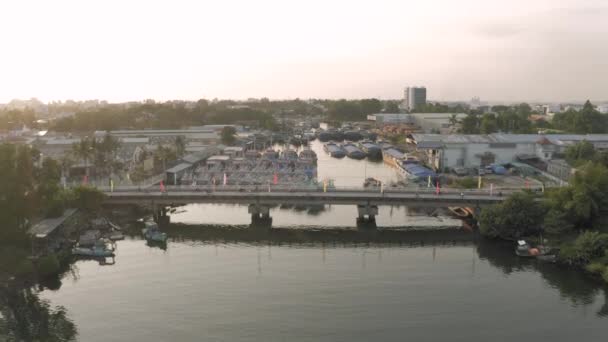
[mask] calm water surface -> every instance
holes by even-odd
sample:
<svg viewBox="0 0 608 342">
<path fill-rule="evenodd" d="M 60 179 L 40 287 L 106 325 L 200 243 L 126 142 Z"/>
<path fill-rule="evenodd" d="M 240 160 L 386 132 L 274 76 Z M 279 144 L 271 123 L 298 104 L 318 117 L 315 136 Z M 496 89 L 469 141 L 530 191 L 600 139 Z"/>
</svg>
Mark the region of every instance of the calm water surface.
<svg viewBox="0 0 608 342">
<path fill-rule="evenodd" d="M 171 222 L 191 224 L 174 231 L 189 231 L 188 235 L 173 234 L 165 249 L 148 245 L 137 237 L 119 242 L 114 266 L 102 266 L 95 261 L 78 261 L 54 288 L 40 291 L 38 296 L 53 306 L 63 306 L 76 327 L 79 341 L 441 341 L 511 341 L 525 339 L 536 341 L 604 341 L 608 335 L 607 289 L 579 272 L 514 257 L 512 245 L 483 242 L 463 242 L 356 244 L 328 240 L 300 243 L 279 241 L 252 243 L 237 240 L 215 242 L 202 234 L 216 225 L 230 225 L 243 230 L 250 221 L 246 207 L 222 205 L 189 205 L 171 215 Z M 385 181 L 397 180 L 396 172 L 381 163 L 330 158 L 323 152 L 320 142 L 312 144 L 319 156 L 319 179 L 334 178 L 337 186 L 358 186 L 370 175 Z M 355 206 L 332 206 L 319 213 L 272 208 L 273 226 L 293 230 L 311 226 L 319 229 L 347 229 L 354 226 L 356 214 Z M 377 221 L 381 230 L 407 226 L 458 226 L 460 222 L 433 212 L 413 212 L 404 207 L 381 207 Z"/>
<path fill-rule="evenodd" d="M 76 324 L 82 341 L 302 341 L 435 341 L 448 339 L 454 341 L 510 341 L 524 337 L 533 340 L 572 341 L 603 341 L 608 333 L 606 291 L 576 272 L 560 270 L 553 266 L 524 262 L 512 256 L 511 250 L 494 245 L 446 245 L 407 247 L 394 245 L 370 246 L 339 245 L 335 247 L 312 244 L 287 246 L 213 243 L 196 241 L 170 242 L 166 250 L 148 246 L 139 239 L 119 242 L 119 253 L 114 266 L 101 266 L 93 261 L 77 262 L 74 274 L 65 277 L 59 291 L 43 291 L 40 295 L 56 305 L 63 305 Z"/>
</svg>

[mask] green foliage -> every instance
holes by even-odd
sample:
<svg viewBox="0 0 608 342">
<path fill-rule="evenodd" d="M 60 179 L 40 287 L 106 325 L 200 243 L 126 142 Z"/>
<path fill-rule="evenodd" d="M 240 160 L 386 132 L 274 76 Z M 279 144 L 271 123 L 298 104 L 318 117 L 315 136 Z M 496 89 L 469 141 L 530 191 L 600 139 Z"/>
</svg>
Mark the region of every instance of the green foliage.
<svg viewBox="0 0 608 342">
<path fill-rule="evenodd" d="M 483 235 L 494 238 L 498 237 L 506 239 L 512 239 L 536 234 L 541 230 L 541 226 L 545 209 L 541 203 L 536 200 L 535 196 L 529 193 L 515 193 L 508 198 L 502 203 L 483 209 L 479 218 L 480 231 Z"/>
<path fill-rule="evenodd" d="M 573 231 L 574 225 L 570 220 L 568 214 L 564 211 L 553 208 L 547 212 L 544 218 L 543 224 L 543 228 L 545 232 L 550 234 L 559 235 L 566 234 Z"/>
<path fill-rule="evenodd" d="M 467 134 L 478 134 L 479 132 L 479 118 L 477 114 L 469 113 L 465 118 L 461 120 L 461 122 L 460 133 Z"/>
<path fill-rule="evenodd" d="M 93 213 L 99 212 L 101 208 L 105 195 L 98 189 L 86 186 L 79 186 L 72 190 L 73 194 L 72 203 L 71 203 L 73 207 L 80 209 L 86 212 Z"/>
<path fill-rule="evenodd" d="M 563 130 L 570 133 L 586 134 L 595 133 L 604 133 L 608 132 L 608 116 L 597 111 L 588 99 L 580 111 L 572 110 L 561 113 L 557 113 L 554 117 L 552 123 L 555 128 Z"/>
<path fill-rule="evenodd" d="M 548 207 L 552 210 L 560 213 L 565 225 L 580 229 L 595 228 L 599 228 L 603 224 L 606 208 L 608 208 L 608 168 L 598 163 L 588 163 L 580 168 L 572 179 L 569 186 L 551 191 L 546 195 Z M 558 221 L 548 224 L 555 226 L 559 225 Z M 551 215 L 557 215 L 556 212 Z"/>
<path fill-rule="evenodd" d="M 608 283 L 608 267 L 606 267 L 602 273 L 603 274 L 601 274 L 604 281 Z"/>
<path fill-rule="evenodd" d="M 598 274 L 600 274 L 601 275 L 606 267 L 604 264 L 597 262 L 593 262 L 585 266 L 585 270 L 591 273 Z"/>
<path fill-rule="evenodd" d="M 33 275 L 35 272 L 35 268 L 33 262 L 28 259 L 22 259 L 17 265 L 14 271 L 12 272 L 18 277 L 27 277 Z"/>
<path fill-rule="evenodd" d="M 231 126 L 224 126 L 221 132 L 221 139 L 222 143 L 226 145 L 233 145 L 236 139 L 235 136 L 236 132 L 235 128 Z"/>
<path fill-rule="evenodd" d="M 476 178 L 472 177 L 466 177 L 464 178 L 459 178 L 454 180 L 454 186 L 458 188 L 471 189 L 477 188 L 478 186 L 478 181 Z"/>
<path fill-rule="evenodd" d="M 52 254 L 45 256 L 39 258 L 37 266 L 37 273 L 44 277 L 49 275 L 56 274 L 60 268 L 60 264 L 56 256 Z"/>
<path fill-rule="evenodd" d="M 367 119 L 367 115 L 380 112 L 383 107 L 382 103 L 377 99 L 348 100 L 342 99 L 329 103 L 328 111 L 327 115 L 330 120 L 341 121 L 363 121 Z"/>
<path fill-rule="evenodd" d="M 12 241 L 23 240 L 27 219 L 33 215 L 37 210 L 33 158 L 31 149 L 26 146 L 19 146 L 8 144 L 0 144 L 0 242 L 8 242 Z"/>
<path fill-rule="evenodd" d="M 565 158 L 567 162 L 571 165 L 577 166 L 585 163 L 594 159 L 596 154 L 593 144 L 585 140 L 568 147 L 565 152 Z"/>
<path fill-rule="evenodd" d="M 603 234 L 598 232 L 592 231 L 586 231 L 577 237 L 574 243 L 574 247 L 577 254 L 577 256 L 580 261 L 587 262 L 594 258 L 599 258 L 604 256 L 605 251 L 608 246 L 608 234 Z"/>
</svg>

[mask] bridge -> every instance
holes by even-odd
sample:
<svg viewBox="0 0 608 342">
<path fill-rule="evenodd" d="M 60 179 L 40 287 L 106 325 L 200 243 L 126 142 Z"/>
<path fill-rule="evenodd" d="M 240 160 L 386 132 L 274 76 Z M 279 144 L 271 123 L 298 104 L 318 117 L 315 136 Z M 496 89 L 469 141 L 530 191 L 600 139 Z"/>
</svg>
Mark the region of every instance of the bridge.
<svg viewBox="0 0 608 342">
<path fill-rule="evenodd" d="M 253 224 L 271 224 L 270 207 L 283 204 L 303 206 L 344 205 L 356 205 L 358 209 L 357 224 L 373 224 L 380 205 L 402 205 L 410 207 L 471 207 L 476 208 L 501 202 L 510 194 L 522 189 L 508 188 L 465 190 L 446 188 L 438 190 L 431 188 L 381 188 L 377 187 L 365 188 L 320 188 L 313 186 L 234 186 L 227 186 L 167 186 L 157 190 L 136 187 L 100 188 L 106 195 L 105 205 L 151 205 L 155 213 L 155 218 L 167 217 L 165 207 L 195 203 L 219 203 L 248 205 Z"/>
</svg>

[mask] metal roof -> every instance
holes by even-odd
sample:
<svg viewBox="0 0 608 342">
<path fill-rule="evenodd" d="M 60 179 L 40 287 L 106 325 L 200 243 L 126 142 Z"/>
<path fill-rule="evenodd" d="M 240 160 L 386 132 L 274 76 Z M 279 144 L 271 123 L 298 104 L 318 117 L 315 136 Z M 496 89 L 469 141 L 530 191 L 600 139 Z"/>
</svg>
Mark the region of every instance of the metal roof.
<svg viewBox="0 0 608 342">
<path fill-rule="evenodd" d="M 72 208 L 66 210 L 62 216 L 55 218 L 45 219 L 39 222 L 35 225 L 30 228 L 28 232 L 32 235 L 37 238 L 45 238 L 51 233 L 64 223 L 70 217 L 77 212 L 77 209 Z"/>
<path fill-rule="evenodd" d="M 517 134 L 495 133 L 486 135 L 474 134 L 470 135 L 458 134 L 451 134 L 447 135 L 437 134 L 421 134 L 415 133 L 411 135 L 418 144 L 432 142 L 441 142 L 445 144 L 478 144 L 501 143 L 525 143 L 536 144 L 542 138 L 556 145 L 564 145 L 574 141 L 581 141 L 586 140 L 592 142 L 608 142 L 608 134 L 590 134 L 584 135 L 566 134 L 562 135 L 558 134 L 549 134 L 545 135 L 537 134 Z"/>
<path fill-rule="evenodd" d="M 188 163 L 181 163 L 165 171 L 168 173 L 177 173 L 188 169 L 188 168 L 192 167 L 192 165 Z"/>
</svg>

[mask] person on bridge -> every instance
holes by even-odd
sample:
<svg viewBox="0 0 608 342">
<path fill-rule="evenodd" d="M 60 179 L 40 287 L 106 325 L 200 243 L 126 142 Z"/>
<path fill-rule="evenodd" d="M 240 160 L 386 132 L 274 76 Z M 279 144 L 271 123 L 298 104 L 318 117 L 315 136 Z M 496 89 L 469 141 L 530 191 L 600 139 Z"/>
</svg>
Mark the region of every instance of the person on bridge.
<svg viewBox="0 0 608 342">
<path fill-rule="evenodd" d="M 462 192 L 460 194 L 462 200 L 464 197 L 464 192 Z"/>
</svg>

